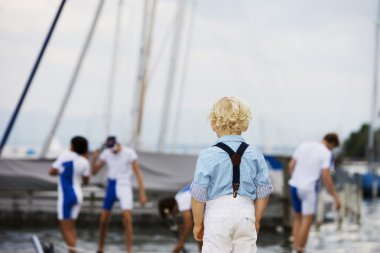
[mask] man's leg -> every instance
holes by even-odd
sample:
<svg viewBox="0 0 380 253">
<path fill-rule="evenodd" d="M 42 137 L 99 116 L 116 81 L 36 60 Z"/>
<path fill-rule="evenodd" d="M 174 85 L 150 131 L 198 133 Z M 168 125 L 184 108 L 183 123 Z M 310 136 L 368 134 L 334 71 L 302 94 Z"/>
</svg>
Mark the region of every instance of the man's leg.
<svg viewBox="0 0 380 253">
<path fill-rule="evenodd" d="M 103 210 L 100 217 L 99 233 L 98 252 L 103 252 L 104 250 L 105 241 L 107 230 L 108 223 L 110 215 L 111 215 L 111 211 L 102 209 Z"/>
<path fill-rule="evenodd" d="M 110 217 L 112 208 L 114 203 L 117 199 L 116 194 L 116 180 L 108 179 L 107 189 L 106 192 L 103 204 L 103 209 L 100 217 L 99 232 L 98 252 L 101 253 L 104 251 L 105 240 L 106 236 L 109 218 Z"/>
<path fill-rule="evenodd" d="M 302 214 L 297 212 L 293 212 L 293 218 L 292 233 L 293 243 L 293 247 L 295 250 L 298 243 L 296 240 L 297 237 L 298 239 L 298 234 L 300 229 L 302 218 Z"/>
<path fill-rule="evenodd" d="M 198 241 L 198 252 L 201 253 L 202 249 L 203 242 L 202 241 Z"/>
<path fill-rule="evenodd" d="M 298 231 L 297 234 L 296 240 L 297 244 L 295 244 L 297 252 L 303 252 L 306 245 L 310 229 L 313 223 L 314 219 L 314 215 L 312 214 L 310 215 L 303 215 L 302 217 L 300 226 Z"/>
<path fill-rule="evenodd" d="M 75 220 L 71 219 L 67 219 L 65 220 L 60 220 L 59 222 L 61 230 L 65 243 L 71 248 L 69 251 L 69 253 L 74 253 L 76 252 L 73 248 L 77 247 L 76 246 L 76 235 L 75 224 Z"/>
<path fill-rule="evenodd" d="M 304 189 L 299 192 L 299 193 L 302 198 L 302 214 L 301 223 L 300 223 L 296 238 L 297 243 L 296 246 L 298 251 L 296 252 L 304 252 L 304 249 L 306 246 L 307 241 L 310 229 L 313 224 L 315 211 L 316 211 L 318 196 L 317 188 L 313 189 Z"/>
<path fill-rule="evenodd" d="M 129 253 L 133 252 L 132 251 L 132 239 L 133 233 L 132 222 L 132 218 L 131 211 L 129 210 L 124 210 L 123 213 L 123 218 L 125 233 L 125 239 L 127 251 Z"/>
</svg>

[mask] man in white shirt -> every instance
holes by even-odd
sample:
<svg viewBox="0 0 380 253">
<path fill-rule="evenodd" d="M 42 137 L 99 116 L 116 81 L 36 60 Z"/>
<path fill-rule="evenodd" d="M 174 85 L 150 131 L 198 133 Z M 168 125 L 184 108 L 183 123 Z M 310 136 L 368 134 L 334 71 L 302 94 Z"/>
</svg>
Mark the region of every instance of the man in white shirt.
<svg viewBox="0 0 380 253">
<path fill-rule="evenodd" d="M 334 133 L 329 133 L 323 138 L 322 142 L 309 142 L 301 144 L 295 151 L 289 164 L 289 168 L 291 177 L 289 182 L 291 193 L 292 204 L 294 212 L 293 230 L 294 248 L 297 253 L 303 253 L 305 248 L 310 228 L 313 222 L 317 206 L 319 182 L 321 177 L 327 189 L 333 197 L 337 208 L 340 208 L 340 202 L 333 183 L 330 173 L 333 166 L 333 157 L 332 150 L 339 146 L 339 137 Z"/>
<path fill-rule="evenodd" d="M 59 222 L 64 239 L 66 243 L 70 248 L 69 252 L 74 253 L 76 244 L 76 235 L 75 222 L 78 216 L 83 198 L 81 187 L 82 181 L 84 184 L 88 184 L 90 173 L 90 166 L 86 156 L 88 152 L 88 143 L 86 139 L 79 136 L 71 138 L 71 144 L 70 151 L 66 151 L 59 156 L 55 162 L 54 162 L 49 170 L 49 174 L 52 176 L 59 176 L 58 185 L 58 196 L 57 209 Z"/>
<path fill-rule="evenodd" d="M 111 136 L 107 138 L 105 145 L 105 149 L 101 152 L 98 150 L 94 152 L 92 163 L 92 174 L 95 175 L 106 164 L 108 168 L 108 181 L 106 195 L 103 204 L 103 210 L 101 214 L 100 220 L 99 235 L 98 252 L 103 253 L 108 222 L 114 202 L 119 201 L 123 212 L 123 218 L 125 230 L 127 252 L 132 253 L 132 222 L 131 211 L 133 207 L 133 200 L 131 176 L 133 171 L 138 181 L 139 193 L 139 199 L 142 206 L 147 202 L 143 183 L 143 179 L 137 159 L 138 158 L 136 153 L 133 149 L 123 146 L 117 142 L 116 137 Z"/>
<path fill-rule="evenodd" d="M 175 216 L 179 213 L 181 213 L 183 224 L 182 228 L 178 236 L 178 241 L 174 248 L 173 247 L 172 253 L 177 253 L 184 252 L 184 245 L 187 240 L 193 229 L 193 220 L 191 206 L 190 183 L 181 189 L 175 196 L 163 199 L 159 203 L 159 211 L 162 218 L 167 219 L 175 219 Z M 202 246 L 201 242 L 198 242 L 198 247 L 200 253 L 201 251 L 201 246 Z"/>
</svg>

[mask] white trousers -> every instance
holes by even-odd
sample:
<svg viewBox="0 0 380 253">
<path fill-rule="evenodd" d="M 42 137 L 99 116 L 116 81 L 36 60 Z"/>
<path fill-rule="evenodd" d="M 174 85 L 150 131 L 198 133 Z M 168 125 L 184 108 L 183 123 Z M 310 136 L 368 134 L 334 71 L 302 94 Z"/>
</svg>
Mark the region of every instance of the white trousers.
<svg viewBox="0 0 380 253">
<path fill-rule="evenodd" d="M 232 195 L 226 195 L 214 200 L 207 201 L 204 222 L 204 232 L 202 253 L 256 253 L 257 251 L 256 243 L 257 237 L 255 226 L 255 214 L 253 201 L 248 198 L 239 196 L 233 199 Z"/>
</svg>

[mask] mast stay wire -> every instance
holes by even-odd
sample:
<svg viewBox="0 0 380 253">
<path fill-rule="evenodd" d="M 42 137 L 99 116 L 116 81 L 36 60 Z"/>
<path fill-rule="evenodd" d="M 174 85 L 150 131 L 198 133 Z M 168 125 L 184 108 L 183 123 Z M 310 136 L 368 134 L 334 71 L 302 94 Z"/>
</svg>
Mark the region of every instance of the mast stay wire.
<svg viewBox="0 0 380 253">
<path fill-rule="evenodd" d="M 197 28 L 198 36 L 196 37 L 200 37 L 203 39 L 204 43 L 208 45 L 210 47 L 215 48 L 215 45 L 217 45 L 221 48 L 226 47 L 231 51 L 232 51 L 231 47 L 221 43 L 219 37 L 219 36 L 215 31 L 211 30 L 206 30 L 208 31 L 204 33 L 202 25 Z M 229 65 L 227 66 L 223 66 L 225 67 L 224 71 L 221 72 L 223 73 L 230 73 L 234 76 L 234 80 L 241 80 L 240 76 L 238 72 L 235 64 L 232 63 L 236 61 L 228 54 L 226 54 L 226 56 L 229 60 L 223 65 Z M 196 10 L 201 14 L 205 16 L 207 16 L 207 14 L 203 12 L 202 11 L 200 7 Z M 214 51 L 212 51 L 212 54 L 214 58 L 218 60 Z"/>
<path fill-rule="evenodd" d="M 190 60 L 190 52 L 192 44 L 192 40 L 194 25 L 195 13 L 197 2 L 197 0 L 192 0 L 191 13 L 190 13 L 188 29 L 188 34 L 186 44 L 184 48 L 185 52 L 180 76 L 181 76 L 179 84 L 179 89 L 176 110 L 174 118 L 174 122 L 172 141 L 172 145 L 171 143 L 172 148 L 175 148 L 177 144 L 178 130 L 180 125 L 182 106 L 183 108 L 183 99 L 185 87 L 187 80 L 188 64 Z"/>
<path fill-rule="evenodd" d="M 181 38 L 183 22 L 183 16 L 185 11 L 186 5 L 185 0 L 180 0 L 178 4 L 176 16 L 177 17 L 176 21 L 176 25 L 174 33 L 173 40 L 172 49 L 170 57 L 169 67 L 167 84 L 165 90 L 166 91 L 164 97 L 162 113 L 161 118 L 161 123 L 159 132 L 158 147 L 158 151 L 162 152 L 165 148 L 167 136 L 167 130 L 169 118 L 169 114 L 174 82 L 176 77 L 176 71 L 178 59 L 178 52 L 181 46 Z"/>
<path fill-rule="evenodd" d="M 220 41 L 224 41 L 219 38 L 220 37 L 216 32 L 212 30 L 208 30 L 207 32 L 207 36 L 202 35 L 203 41 L 204 39 L 206 43 L 214 45 L 218 45 L 221 47 L 226 47 L 226 45 L 221 43 Z M 228 54 L 225 55 L 230 59 L 227 63 L 229 65 L 228 70 L 226 67 L 225 71 L 234 75 L 235 80 L 241 80 L 240 76 L 237 69 L 236 68 L 236 64 L 232 63 L 236 61 Z M 266 64 L 271 71 L 272 73 L 273 71 L 272 69 L 269 65 L 269 63 L 265 58 L 263 54 L 259 49 L 258 51 L 262 56 L 262 60 L 267 63 Z M 251 44 L 257 44 L 254 40 L 253 42 L 251 37 L 247 36 L 248 40 L 251 41 Z M 202 27 L 199 27 L 198 32 L 199 33 L 203 34 L 203 32 Z M 231 49 L 231 47 L 227 46 L 231 52 L 235 49 Z M 198 10 L 202 15 L 202 10 L 198 8 Z M 247 29 L 247 27 L 243 25 L 244 29 Z M 282 111 L 283 110 L 285 109 L 280 106 Z M 251 33 L 253 31 L 249 30 L 250 34 Z M 210 38 L 212 41 L 212 43 L 210 43 Z M 276 85 L 278 84 L 273 80 Z M 203 13 L 203 15 L 208 15 L 204 13 Z M 278 90 L 277 92 L 276 90 L 277 94 L 278 96 Z M 283 97 L 280 98 L 283 100 Z M 259 47 L 259 45 L 256 46 Z"/>
<path fill-rule="evenodd" d="M 121 23 L 123 3 L 123 0 L 118 1 L 117 9 L 115 31 L 113 45 L 111 65 L 109 76 L 109 82 L 108 89 L 106 85 L 107 98 L 106 99 L 106 108 L 104 120 L 105 120 L 104 125 L 105 129 L 104 130 L 105 136 L 109 135 L 111 130 L 112 116 L 113 103 L 113 99 L 115 84 L 115 77 L 117 68 L 117 64 L 119 48 L 119 43 Z"/>
<path fill-rule="evenodd" d="M 151 6 L 149 24 L 145 47 L 143 63 L 142 79 L 140 84 L 139 111 L 137 124 L 136 141 L 135 147 L 138 149 L 141 143 L 141 134 L 143 122 L 143 117 L 145 109 L 145 98 L 146 94 L 147 86 L 149 82 L 148 76 L 150 56 L 151 52 L 151 47 L 153 36 L 155 22 L 155 18 L 157 6 L 157 0 L 151 0 Z"/>
<path fill-rule="evenodd" d="M 75 68 L 68 87 L 58 113 L 56 117 L 53 125 L 45 142 L 40 155 L 41 158 L 45 158 L 49 148 L 51 142 L 54 136 L 59 125 L 70 97 L 78 76 L 80 72 L 82 65 L 83 61 L 85 58 L 89 47 L 91 43 L 92 39 L 99 17 L 101 13 L 104 2 L 104 0 L 99 0 L 95 15 L 88 34 L 84 44 L 80 55 Z"/>
<path fill-rule="evenodd" d="M 140 56 L 139 55 L 138 71 L 136 80 L 132 106 L 131 113 L 131 118 L 132 132 L 131 137 L 128 142 L 129 146 L 131 146 L 136 149 L 138 136 L 138 115 L 140 110 L 139 106 L 139 102 L 138 98 L 140 97 L 143 72 L 146 47 L 146 39 L 148 27 L 148 18 L 149 4 L 149 0 L 145 0 L 142 8 L 143 12 L 142 17 L 143 18 L 142 23 L 141 39 L 139 52 Z"/>
<path fill-rule="evenodd" d="M 0 158 L 4 147 L 13 128 L 13 126 L 17 118 L 19 112 L 33 80 L 34 80 L 35 73 L 36 73 L 38 69 L 46 49 L 49 43 L 51 37 L 53 33 L 64 6 L 65 6 L 66 0 L 62 0 L 60 5 L 57 11 L 44 42 L 42 48 L 41 48 L 35 63 L 29 76 L 21 96 L 17 104 L 14 112 L 11 117 L 1 141 L 0 146 Z"/>
<path fill-rule="evenodd" d="M 158 51 L 157 58 L 156 56 L 156 61 L 153 63 L 152 64 L 149 75 L 149 80 L 152 81 L 155 75 L 157 69 L 161 60 L 161 57 L 168 47 L 169 43 L 168 42 L 171 38 L 172 32 L 174 32 L 170 29 L 174 29 L 176 18 L 175 16 L 174 16 L 172 21 L 165 32 L 164 36 L 161 43 L 159 44 L 161 45 Z M 147 85 L 148 88 L 151 83 L 150 81 Z"/>
<path fill-rule="evenodd" d="M 256 44 L 257 50 L 261 56 L 261 58 L 266 65 L 266 67 L 272 75 L 267 75 L 272 79 L 275 86 L 275 88 L 271 90 L 274 91 L 278 98 L 281 103 L 278 107 L 283 112 L 278 115 L 287 115 L 286 110 L 290 112 L 289 105 L 293 100 L 289 98 L 288 90 L 286 88 L 284 92 L 276 79 L 276 72 L 273 68 L 271 63 L 269 61 L 267 56 L 265 56 L 264 51 L 261 46 L 258 39 L 252 40 L 252 36 L 256 37 L 255 35 L 255 31 L 252 27 L 251 22 L 247 16 L 244 6 L 242 5 L 242 1 L 239 1 L 238 3 L 243 17 L 246 21 L 247 26 L 243 27 L 248 30 L 251 36 L 247 36 L 248 40 L 253 44 Z M 288 84 L 287 76 L 284 72 L 280 71 L 282 81 Z M 280 129 L 277 129 L 277 131 L 280 130 L 278 133 L 278 137 L 280 138 L 287 135 L 282 134 Z M 297 122 L 299 117 L 293 113 L 292 114 L 295 119 L 292 119 Z M 291 86 L 287 85 L 288 89 Z"/>
<path fill-rule="evenodd" d="M 169 43 L 168 42 L 172 37 L 174 28 L 175 28 L 177 18 L 175 14 L 172 20 L 166 30 L 162 39 L 161 43 L 157 43 L 160 45 L 157 56 L 153 56 L 150 58 L 157 59 L 146 68 L 150 69 L 146 71 L 146 76 L 147 74 L 145 85 L 146 91 L 150 86 L 155 77 L 159 64 L 162 60 L 161 57 L 168 48 Z M 137 137 L 135 136 L 129 139 L 129 145 L 134 146 L 138 146 L 137 141 Z M 140 49 L 140 54 L 145 54 L 146 46 L 142 44 L 143 49 Z M 138 86 L 136 86 L 136 97 L 142 89 Z M 145 30 L 149 29 L 144 27 L 143 32 L 143 41 L 147 35 Z M 132 114 L 136 114 L 138 110 L 135 105 L 132 110 Z M 144 9 L 144 16 L 147 16 L 147 9 Z M 144 19 L 144 23 L 149 22 Z M 138 79 L 141 78 L 139 74 Z M 149 21 L 152 23 L 154 20 Z M 146 5 L 145 8 L 149 8 Z M 135 130 L 132 132 L 136 132 L 136 128 Z M 140 66 L 142 63 L 140 61 Z M 153 37 L 153 35 L 150 36 Z M 142 66 L 139 67 L 142 68 Z M 136 105 L 136 100 L 135 103 Z"/>
<path fill-rule="evenodd" d="M 144 112 L 146 88 L 148 83 L 148 71 L 151 47 L 151 43 L 153 36 L 154 25 L 156 8 L 157 4 L 157 0 L 145 0 L 143 8 L 143 16 L 140 53 L 138 74 L 135 87 L 135 95 L 133 104 L 132 109 L 132 135 L 128 144 L 138 150 L 141 143 L 141 134 L 143 115 Z M 150 10 L 150 16 L 148 14 Z"/>
</svg>

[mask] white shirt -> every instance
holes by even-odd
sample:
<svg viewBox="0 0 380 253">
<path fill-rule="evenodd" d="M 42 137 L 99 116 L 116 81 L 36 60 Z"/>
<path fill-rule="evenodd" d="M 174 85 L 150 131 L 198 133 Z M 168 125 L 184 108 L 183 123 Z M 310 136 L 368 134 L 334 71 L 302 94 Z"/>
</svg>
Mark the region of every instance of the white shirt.
<svg viewBox="0 0 380 253">
<path fill-rule="evenodd" d="M 123 145 L 118 153 L 113 153 L 111 149 L 106 149 L 100 154 L 99 159 L 105 162 L 108 168 L 108 178 L 117 180 L 118 183 L 125 184 L 131 186 L 132 164 L 133 161 L 137 160 L 138 157 L 136 153 L 133 149 L 124 146 Z"/>
<path fill-rule="evenodd" d="M 323 143 L 317 142 L 306 142 L 308 143 L 301 144 L 295 151 L 292 157 L 292 159 L 296 160 L 296 164 L 293 172 L 289 182 L 290 186 L 306 189 L 314 189 L 315 183 L 320 177 L 322 169 L 328 169 L 332 168 L 332 153 Z"/>
<path fill-rule="evenodd" d="M 67 151 L 62 153 L 52 165 L 52 167 L 58 169 L 61 178 L 63 173 L 67 173 L 72 178 L 67 178 L 70 182 L 63 182 L 60 178 L 58 181 L 58 188 L 59 196 L 62 196 L 63 189 L 62 184 L 68 183 L 72 185 L 77 196 L 79 203 L 82 199 L 82 193 L 81 189 L 82 177 L 90 175 L 90 165 L 87 159 L 83 157 L 72 151 Z M 73 171 L 67 171 L 71 169 Z M 69 164 L 72 163 L 72 165 Z"/>
<path fill-rule="evenodd" d="M 191 202 L 190 185 L 187 185 L 175 195 L 175 200 L 176 200 L 179 212 L 183 212 L 186 211 L 191 210 Z"/>
</svg>

